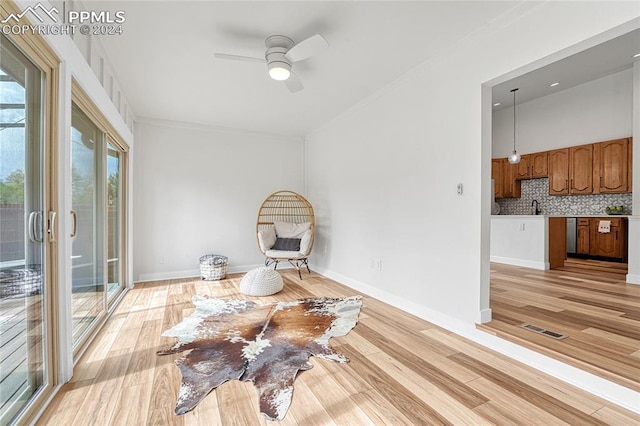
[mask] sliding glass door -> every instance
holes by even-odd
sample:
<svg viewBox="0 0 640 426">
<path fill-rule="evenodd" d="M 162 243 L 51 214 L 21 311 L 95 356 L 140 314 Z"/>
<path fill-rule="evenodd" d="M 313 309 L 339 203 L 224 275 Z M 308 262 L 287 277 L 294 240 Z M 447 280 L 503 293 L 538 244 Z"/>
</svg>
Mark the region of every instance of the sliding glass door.
<svg viewBox="0 0 640 426">
<path fill-rule="evenodd" d="M 76 349 L 82 346 L 106 314 L 108 308 L 117 298 L 124 288 L 122 255 L 124 251 L 123 246 L 123 166 L 125 153 L 110 135 L 99 126 L 100 121 L 90 116 L 74 101 L 72 105 L 71 175 L 72 179 L 72 217 L 73 221 L 72 240 L 72 288 L 73 342 Z"/>
<path fill-rule="evenodd" d="M 103 136 L 99 129 L 76 104 L 72 104 L 71 167 L 72 189 L 72 212 L 74 223 L 72 234 L 72 320 L 74 345 L 79 341 L 106 310 L 105 300 L 104 261 L 104 222 L 103 204 L 102 166 Z"/>
<path fill-rule="evenodd" d="M 108 302 L 112 303 L 118 294 L 123 290 L 122 245 L 122 233 L 123 229 L 122 224 L 123 215 L 122 206 L 122 189 L 121 189 L 123 162 L 122 160 L 123 154 L 111 139 L 107 145 L 107 200 L 106 204 L 107 236 L 107 294 Z"/>
<path fill-rule="evenodd" d="M 44 169 L 44 74 L 4 36 L 0 35 L 0 424 L 6 424 L 18 413 L 25 408 L 35 395 L 48 385 L 48 371 L 47 352 L 50 337 L 47 332 L 47 323 L 51 320 L 46 301 L 51 292 L 46 277 L 46 221 Z"/>
</svg>

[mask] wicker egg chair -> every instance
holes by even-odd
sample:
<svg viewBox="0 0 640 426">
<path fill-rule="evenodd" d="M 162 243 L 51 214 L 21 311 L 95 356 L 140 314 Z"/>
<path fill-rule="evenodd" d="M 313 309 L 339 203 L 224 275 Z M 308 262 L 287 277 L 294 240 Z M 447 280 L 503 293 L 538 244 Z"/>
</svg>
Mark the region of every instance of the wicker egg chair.
<svg viewBox="0 0 640 426">
<path fill-rule="evenodd" d="M 301 195 L 291 191 L 284 190 L 273 193 L 266 198 L 259 209 L 256 228 L 258 245 L 265 257 L 265 267 L 274 264 L 274 270 L 280 261 L 288 261 L 298 272 L 300 279 L 302 279 L 300 267 L 305 266 L 310 274 L 308 259 L 313 245 L 315 230 L 315 218 L 312 205 Z"/>
</svg>

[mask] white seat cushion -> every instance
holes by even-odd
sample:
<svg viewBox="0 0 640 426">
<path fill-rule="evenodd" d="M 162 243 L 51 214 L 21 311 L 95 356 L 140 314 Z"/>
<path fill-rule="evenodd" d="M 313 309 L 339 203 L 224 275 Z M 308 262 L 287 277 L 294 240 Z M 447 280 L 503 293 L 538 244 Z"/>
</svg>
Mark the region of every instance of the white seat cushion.
<svg viewBox="0 0 640 426">
<path fill-rule="evenodd" d="M 274 226 L 258 231 L 258 241 L 262 252 L 265 252 L 273 247 L 277 239 L 275 230 Z"/>
<path fill-rule="evenodd" d="M 303 234 L 312 227 L 310 222 L 298 223 L 294 223 L 274 221 L 275 230 L 277 237 L 284 238 L 302 238 Z"/>
<path fill-rule="evenodd" d="M 269 258 L 276 258 L 295 259 L 299 259 L 307 256 L 298 251 L 292 251 L 272 250 L 267 250 L 264 255 Z"/>
<path fill-rule="evenodd" d="M 300 245 L 300 254 L 303 256 L 309 255 L 310 251 L 311 251 L 312 235 L 311 230 L 306 230 L 308 231 L 304 232 L 301 238 Z"/>
<path fill-rule="evenodd" d="M 240 285 L 240 291 L 244 294 L 252 296 L 266 296 L 274 294 L 282 290 L 283 288 L 283 282 L 282 278 L 278 272 L 270 268 L 264 267 L 261 267 L 248 271 L 242 279 Z"/>
</svg>

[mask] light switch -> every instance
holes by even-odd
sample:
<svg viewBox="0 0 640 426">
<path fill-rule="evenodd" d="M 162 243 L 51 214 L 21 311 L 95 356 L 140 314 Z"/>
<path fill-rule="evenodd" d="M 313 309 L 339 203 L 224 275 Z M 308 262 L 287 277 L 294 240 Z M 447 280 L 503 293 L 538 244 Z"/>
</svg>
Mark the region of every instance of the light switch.
<svg viewBox="0 0 640 426">
<path fill-rule="evenodd" d="M 463 193 L 463 184 L 461 183 L 460 182 L 457 186 L 457 195 L 462 195 Z"/>
</svg>

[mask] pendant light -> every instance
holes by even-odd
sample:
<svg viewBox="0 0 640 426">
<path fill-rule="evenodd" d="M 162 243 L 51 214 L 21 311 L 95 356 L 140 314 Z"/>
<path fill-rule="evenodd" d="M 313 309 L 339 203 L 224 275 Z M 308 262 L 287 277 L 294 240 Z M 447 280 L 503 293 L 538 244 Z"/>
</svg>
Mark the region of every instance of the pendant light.
<svg viewBox="0 0 640 426">
<path fill-rule="evenodd" d="M 516 91 L 520 89 L 516 88 L 511 90 L 513 94 L 513 151 L 508 157 L 508 162 L 511 164 L 516 164 L 520 162 L 521 158 L 520 154 L 517 153 L 516 148 Z"/>
</svg>

